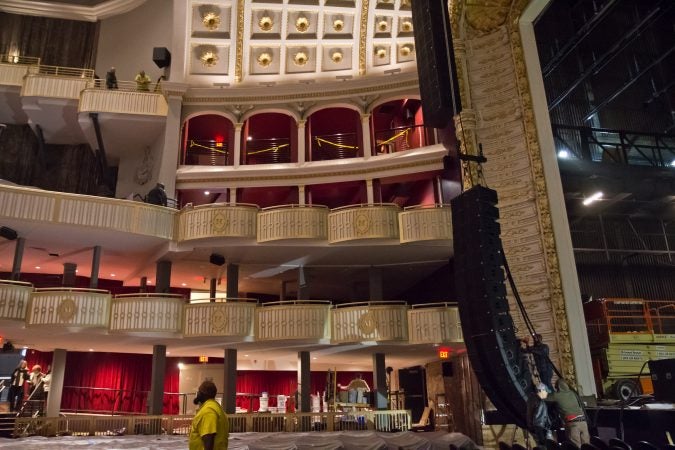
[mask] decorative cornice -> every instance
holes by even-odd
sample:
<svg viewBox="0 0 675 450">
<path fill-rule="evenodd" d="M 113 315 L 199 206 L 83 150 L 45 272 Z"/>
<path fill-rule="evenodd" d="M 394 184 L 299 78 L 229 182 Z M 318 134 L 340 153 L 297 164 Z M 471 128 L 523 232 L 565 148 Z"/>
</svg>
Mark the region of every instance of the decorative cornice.
<svg viewBox="0 0 675 450">
<path fill-rule="evenodd" d="M 0 11 L 16 14 L 56 18 L 94 22 L 128 12 L 142 5 L 147 0 L 107 0 L 93 6 L 87 6 L 73 5 L 62 3 L 48 2 L 44 2 L 29 0 L 0 0 Z"/>
</svg>

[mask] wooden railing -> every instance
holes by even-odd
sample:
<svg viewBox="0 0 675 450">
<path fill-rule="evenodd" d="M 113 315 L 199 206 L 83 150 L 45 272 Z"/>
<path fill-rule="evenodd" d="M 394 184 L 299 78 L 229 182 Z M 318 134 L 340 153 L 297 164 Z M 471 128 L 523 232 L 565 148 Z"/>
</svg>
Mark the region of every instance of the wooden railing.
<svg viewBox="0 0 675 450">
<path fill-rule="evenodd" d="M 63 326 L 83 328 L 108 328 L 110 314 L 111 296 L 110 292 L 106 290 L 61 287 L 63 288 L 43 288 L 35 289 L 30 298 L 26 319 L 26 325 L 49 326 Z"/>
<path fill-rule="evenodd" d="M 283 205 L 263 209 L 258 215 L 258 223 L 257 238 L 258 242 L 263 242 L 292 239 L 304 239 L 327 240 L 327 226 L 328 208 L 320 205 L 299 205 Z"/>
<path fill-rule="evenodd" d="M 332 316 L 332 343 L 343 343 L 365 341 L 404 341 L 408 339 L 407 312 L 408 307 L 405 302 L 360 302 L 337 305 L 331 310 Z"/>
</svg>

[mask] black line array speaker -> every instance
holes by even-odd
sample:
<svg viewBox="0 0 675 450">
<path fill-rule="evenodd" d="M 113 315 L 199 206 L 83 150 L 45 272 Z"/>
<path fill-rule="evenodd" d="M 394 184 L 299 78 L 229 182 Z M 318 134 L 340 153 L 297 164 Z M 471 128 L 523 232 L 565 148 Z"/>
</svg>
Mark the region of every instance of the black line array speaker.
<svg viewBox="0 0 675 450">
<path fill-rule="evenodd" d="M 221 266 L 225 264 L 226 260 L 224 256 L 219 254 L 213 253 L 212 253 L 209 260 L 211 264 Z"/>
<path fill-rule="evenodd" d="M 0 236 L 4 238 L 9 240 L 13 240 L 17 239 L 18 235 L 18 233 L 13 229 L 8 227 L 2 226 L 0 226 Z"/>
<path fill-rule="evenodd" d="M 452 200 L 455 281 L 459 300 L 458 305 L 464 338 L 470 362 L 481 386 L 497 409 L 505 415 L 514 423 L 522 427 L 526 427 L 526 400 L 532 389 L 531 375 L 514 328 L 508 305 L 503 267 L 503 260 L 496 192 L 481 186 L 475 186 Z"/>
<path fill-rule="evenodd" d="M 425 125 L 437 128 L 445 128 L 452 119 L 453 115 L 458 114 L 461 109 L 461 102 L 454 58 L 447 0 L 412 1 L 412 14 L 419 85 Z"/>
<path fill-rule="evenodd" d="M 398 373 L 399 377 L 399 389 L 404 391 L 405 408 L 411 410 L 411 416 L 413 423 L 419 422 L 423 413 L 424 409 L 427 405 L 426 371 L 423 366 L 416 366 L 408 368 L 399 369 Z"/>
<path fill-rule="evenodd" d="M 153 47 L 153 62 L 160 68 L 168 67 L 171 63 L 171 55 L 169 51 L 166 47 Z"/>
</svg>

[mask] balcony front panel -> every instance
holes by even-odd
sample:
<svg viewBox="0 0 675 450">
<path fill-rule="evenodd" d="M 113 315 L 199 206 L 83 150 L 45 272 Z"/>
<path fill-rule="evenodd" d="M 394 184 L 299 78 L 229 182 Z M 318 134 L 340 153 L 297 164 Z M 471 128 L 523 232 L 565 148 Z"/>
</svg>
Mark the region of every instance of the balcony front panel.
<svg viewBox="0 0 675 450">
<path fill-rule="evenodd" d="M 258 307 L 257 311 L 256 330 L 255 334 L 258 341 L 267 340 L 282 340 L 297 339 L 316 340 L 328 338 L 330 329 L 329 324 L 330 302 L 326 301 L 292 301 L 271 303 Z"/>
<path fill-rule="evenodd" d="M 332 309 L 332 343 L 347 343 L 365 341 L 406 341 L 408 337 L 407 312 L 408 308 L 404 302 L 366 302 L 349 304 Z"/>
<path fill-rule="evenodd" d="M 47 288 L 43 289 L 37 289 L 31 294 L 25 323 L 29 326 L 56 326 L 86 328 L 107 328 L 109 323 L 111 300 L 111 295 L 108 291 L 93 289 L 59 288 Z"/>
<path fill-rule="evenodd" d="M 79 99 L 81 91 L 93 85 L 93 80 L 87 78 L 54 76 L 37 74 L 28 74 L 25 79 L 21 93 L 22 96 L 29 97 L 43 97 L 69 99 Z"/>
<path fill-rule="evenodd" d="M 453 236 L 452 223 L 452 215 L 450 205 L 430 205 L 407 208 L 399 214 L 400 243 L 405 243 L 436 240 L 440 240 L 451 241 Z"/>
<path fill-rule="evenodd" d="M 179 240 L 189 240 L 207 238 L 216 238 L 227 237 L 249 239 L 255 239 L 257 219 L 259 209 L 256 205 L 238 204 L 215 204 L 199 206 L 192 209 L 185 209 L 181 211 L 179 219 Z"/>
<path fill-rule="evenodd" d="M 264 242 L 293 239 L 302 239 L 327 240 L 327 234 L 328 210 L 325 206 L 302 205 L 287 205 L 265 209 L 258 214 L 258 242 Z"/>
<path fill-rule="evenodd" d="M 183 333 L 185 337 L 218 336 L 223 337 L 246 337 L 253 336 L 254 322 L 256 307 L 256 302 L 232 301 L 224 302 L 191 304 L 184 307 L 185 315 Z"/>
<path fill-rule="evenodd" d="M 118 295 L 112 301 L 112 309 L 110 321 L 110 331 L 115 332 L 142 333 L 180 333 L 182 329 L 182 313 L 185 302 L 182 296 L 171 294 L 139 294 Z"/>
<path fill-rule="evenodd" d="M 329 243 L 335 243 L 368 239 L 392 239 L 399 240 L 398 217 L 399 207 L 394 204 L 365 205 L 349 206 L 332 210 L 328 216 L 328 237 Z"/>
<path fill-rule="evenodd" d="M 17 86 L 21 87 L 23 84 L 24 77 L 28 74 L 29 66 L 25 65 L 1 63 L 0 66 L 0 85 L 9 86 Z"/>
<path fill-rule="evenodd" d="M 168 107 L 165 97 L 160 93 L 148 93 L 120 90 L 88 89 L 81 94 L 79 109 L 80 112 L 101 112 L 127 114 L 149 115 L 154 116 L 166 116 L 168 112 Z"/>
<path fill-rule="evenodd" d="M 0 280 L 0 319 L 17 320 L 23 321 L 26 317 L 27 308 L 33 288 L 33 284 L 7 280 Z"/>
<path fill-rule="evenodd" d="M 409 334 L 411 344 L 444 343 L 463 342 L 463 337 L 458 308 L 454 304 L 442 303 L 422 305 L 413 306 L 408 312 Z"/>
<path fill-rule="evenodd" d="M 0 210 L 0 216 L 14 219 L 40 221 L 52 221 L 54 218 L 54 212 L 57 204 L 58 194 L 40 190 L 6 185 L 0 185 L 0 202 L 3 206 Z"/>
</svg>

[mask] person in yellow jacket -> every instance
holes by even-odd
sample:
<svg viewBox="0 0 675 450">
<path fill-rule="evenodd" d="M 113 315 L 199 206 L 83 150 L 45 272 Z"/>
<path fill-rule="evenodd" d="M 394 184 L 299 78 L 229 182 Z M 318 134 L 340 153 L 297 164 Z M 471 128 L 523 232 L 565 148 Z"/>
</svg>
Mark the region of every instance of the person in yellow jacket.
<svg viewBox="0 0 675 450">
<path fill-rule="evenodd" d="M 193 401 L 200 406 L 192 422 L 189 437 L 189 450 L 228 450 L 229 427 L 227 417 L 222 407 L 215 399 L 217 393 L 217 389 L 214 383 L 210 381 L 204 381 L 199 387 L 197 395 Z"/>
<path fill-rule="evenodd" d="M 149 91 L 149 87 L 151 82 L 151 78 L 143 71 L 145 70 L 141 70 L 135 77 L 135 81 L 137 85 L 137 89 L 141 91 Z"/>
</svg>

